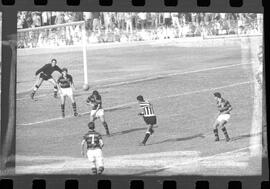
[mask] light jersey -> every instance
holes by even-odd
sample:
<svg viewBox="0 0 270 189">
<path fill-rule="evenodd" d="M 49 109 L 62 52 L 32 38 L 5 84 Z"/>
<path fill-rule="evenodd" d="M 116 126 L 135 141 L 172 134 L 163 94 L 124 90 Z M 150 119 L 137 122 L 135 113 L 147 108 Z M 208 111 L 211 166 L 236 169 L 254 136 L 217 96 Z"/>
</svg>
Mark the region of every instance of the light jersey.
<svg viewBox="0 0 270 189">
<path fill-rule="evenodd" d="M 222 97 L 220 102 L 217 102 L 217 105 L 218 109 L 221 113 L 228 110 L 230 107 L 231 109 L 231 106 L 229 102 L 230 101 L 228 101 L 224 99 Z M 228 113 L 230 113 L 229 111 Z"/>
<path fill-rule="evenodd" d="M 60 87 L 63 88 L 67 88 L 71 87 L 71 84 L 73 84 L 73 80 L 71 75 L 67 74 L 66 77 L 66 79 L 63 75 L 61 76 L 60 76 L 57 82 L 58 84 L 59 82 Z"/>
<path fill-rule="evenodd" d="M 146 101 L 142 102 L 139 103 L 141 108 L 143 109 L 143 115 L 144 117 L 148 117 L 155 116 L 155 115 L 154 111 L 153 106 L 150 102 Z"/>
<path fill-rule="evenodd" d="M 87 145 L 87 149 L 91 149 L 100 148 L 100 150 L 103 146 L 103 143 L 101 135 L 98 132 L 94 131 L 90 131 L 84 135 L 83 139 L 86 141 Z"/>
</svg>

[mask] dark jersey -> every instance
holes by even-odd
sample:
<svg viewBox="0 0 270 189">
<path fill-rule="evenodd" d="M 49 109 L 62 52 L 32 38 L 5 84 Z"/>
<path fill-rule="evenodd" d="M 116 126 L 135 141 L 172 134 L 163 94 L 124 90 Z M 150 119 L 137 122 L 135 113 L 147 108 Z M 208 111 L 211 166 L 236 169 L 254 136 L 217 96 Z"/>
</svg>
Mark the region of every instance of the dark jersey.
<svg viewBox="0 0 270 189">
<path fill-rule="evenodd" d="M 231 107 L 230 103 L 228 103 L 230 102 L 222 98 L 220 102 L 217 102 L 217 105 L 218 109 L 221 113 L 230 109 Z"/>
<path fill-rule="evenodd" d="M 63 75 L 59 77 L 58 81 L 56 82 L 59 83 L 60 87 L 63 88 L 67 88 L 71 87 L 71 84 L 73 84 L 73 79 L 71 75 L 67 74 L 65 78 Z"/>
<path fill-rule="evenodd" d="M 146 101 L 142 102 L 139 103 L 141 108 L 143 109 L 143 115 L 144 117 L 148 117 L 155 116 L 155 115 L 154 111 L 153 106 L 150 102 Z"/>
<path fill-rule="evenodd" d="M 55 71 L 59 71 L 57 72 L 62 73 L 62 71 L 56 64 L 53 68 L 52 66 L 49 62 L 47 65 L 46 63 L 43 67 L 36 71 L 35 75 L 38 75 L 39 73 L 43 73 L 47 76 L 51 76 L 51 74 Z"/>
<path fill-rule="evenodd" d="M 101 135 L 98 132 L 94 131 L 87 131 L 89 132 L 85 134 L 83 138 L 86 141 L 87 145 L 87 149 L 91 149 L 100 148 L 100 150 L 103 146 L 103 143 Z"/>
<path fill-rule="evenodd" d="M 100 110 L 102 107 L 102 103 L 101 96 L 99 95 L 92 95 L 94 94 L 91 95 L 88 97 L 86 102 L 89 103 L 90 103 L 94 105 L 92 109 L 95 110 L 97 109 L 98 105 L 100 105 Z"/>
</svg>

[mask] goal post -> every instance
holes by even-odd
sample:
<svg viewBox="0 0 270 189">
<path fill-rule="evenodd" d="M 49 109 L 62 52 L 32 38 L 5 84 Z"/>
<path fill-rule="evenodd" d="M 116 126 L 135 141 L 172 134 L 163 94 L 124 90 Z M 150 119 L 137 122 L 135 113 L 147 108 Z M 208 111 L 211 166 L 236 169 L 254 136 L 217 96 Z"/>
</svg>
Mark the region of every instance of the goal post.
<svg viewBox="0 0 270 189">
<path fill-rule="evenodd" d="M 40 27 L 22 29 L 18 29 L 17 34 L 17 44 L 18 48 L 28 49 L 39 48 L 56 48 L 78 46 L 82 50 L 83 67 L 82 69 L 84 73 L 83 80 L 83 86 L 89 86 L 88 82 L 87 59 L 87 41 L 85 25 L 85 21 L 77 21 L 79 22 L 74 22 L 61 24 L 44 26 Z M 52 52 L 53 54 L 53 49 Z"/>
</svg>

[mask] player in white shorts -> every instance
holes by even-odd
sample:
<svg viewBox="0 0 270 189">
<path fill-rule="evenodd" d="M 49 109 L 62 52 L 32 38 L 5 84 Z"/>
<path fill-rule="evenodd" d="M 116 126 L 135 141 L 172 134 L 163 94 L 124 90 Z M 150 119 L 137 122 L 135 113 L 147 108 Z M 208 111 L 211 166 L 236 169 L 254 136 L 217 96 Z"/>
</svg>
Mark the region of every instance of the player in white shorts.
<svg viewBox="0 0 270 189">
<path fill-rule="evenodd" d="M 225 136 L 227 143 L 230 139 L 226 129 L 225 124 L 229 121 L 230 117 L 230 113 L 232 109 L 232 107 L 228 101 L 222 98 L 220 93 L 218 92 L 216 92 L 213 94 L 217 102 L 217 105 L 219 112 L 213 126 L 213 130 L 215 137 L 215 141 L 219 141 L 218 129 L 219 125 Z"/>
<path fill-rule="evenodd" d="M 96 119 L 100 119 L 106 131 L 106 133 L 109 137 L 110 135 L 110 134 L 107 122 L 105 121 L 104 110 L 102 107 L 102 101 L 101 96 L 98 91 L 95 90 L 87 99 L 86 101 L 87 105 L 90 105 L 91 107 L 90 118 L 90 122 L 94 122 Z"/>
<path fill-rule="evenodd" d="M 61 99 L 61 109 L 63 119 L 65 116 L 65 104 L 66 96 L 67 96 L 71 99 L 73 111 L 74 111 L 74 116 L 78 116 L 75 99 L 73 93 L 74 85 L 72 76 L 69 74 L 67 68 L 63 68 L 62 70 L 62 74 L 59 78 L 57 82 L 59 89 L 59 91 Z"/>
<path fill-rule="evenodd" d="M 85 154 L 84 145 L 87 144 L 87 157 L 91 164 L 91 169 L 93 174 L 102 174 L 103 170 L 104 172 L 104 167 L 102 150 L 103 146 L 104 146 L 102 138 L 100 134 L 94 130 L 95 128 L 94 122 L 89 122 L 88 125 L 89 131 L 84 135 L 83 140 L 81 144 L 82 150 L 82 155 L 84 156 Z"/>
</svg>

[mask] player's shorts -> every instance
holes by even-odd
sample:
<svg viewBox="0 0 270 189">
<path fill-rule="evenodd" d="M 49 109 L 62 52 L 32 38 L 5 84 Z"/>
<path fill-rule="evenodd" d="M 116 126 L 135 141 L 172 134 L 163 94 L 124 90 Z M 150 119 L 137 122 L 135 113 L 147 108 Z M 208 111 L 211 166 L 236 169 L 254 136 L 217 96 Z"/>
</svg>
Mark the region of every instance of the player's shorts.
<svg viewBox="0 0 270 189">
<path fill-rule="evenodd" d="M 94 149 L 88 149 L 87 152 L 87 157 L 91 164 L 91 167 L 94 168 L 104 167 L 103 157 L 102 150 L 100 148 L 96 148 Z"/>
<path fill-rule="evenodd" d="M 228 122 L 228 121 L 230 118 L 230 114 L 222 114 L 218 116 L 217 121 L 220 122 L 224 121 Z"/>
<path fill-rule="evenodd" d="M 61 88 L 61 92 L 60 95 L 62 96 L 66 96 L 71 97 L 73 94 L 73 92 L 71 87 L 67 87 L 69 88 Z"/>
<path fill-rule="evenodd" d="M 143 117 L 146 124 L 149 125 L 153 125 L 157 124 L 157 120 L 156 116 L 151 116 L 147 117 Z"/>
<path fill-rule="evenodd" d="M 43 78 L 41 79 L 48 81 L 46 80 L 52 79 L 52 76 L 49 76 L 43 73 L 40 74 L 40 78 Z"/>
<path fill-rule="evenodd" d="M 95 110 L 91 110 L 90 116 L 94 116 L 94 117 L 99 118 L 102 116 L 104 116 L 104 110 L 103 109 L 99 109 L 96 114 L 94 113 L 97 111 Z M 95 114 L 95 116 L 93 115 Z"/>
</svg>

